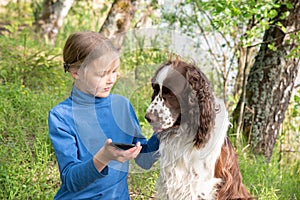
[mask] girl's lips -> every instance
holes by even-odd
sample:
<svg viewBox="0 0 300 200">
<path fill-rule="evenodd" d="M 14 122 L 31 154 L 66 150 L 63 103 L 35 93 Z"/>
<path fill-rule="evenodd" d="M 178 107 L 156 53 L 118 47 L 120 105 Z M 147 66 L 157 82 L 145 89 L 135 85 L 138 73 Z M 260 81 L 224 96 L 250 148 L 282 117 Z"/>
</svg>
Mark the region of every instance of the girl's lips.
<svg viewBox="0 0 300 200">
<path fill-rule="evenodd" d="M 111 88 L 109 87 L 105 88 L 104 89 L 105 92 L 110 91 Z"/>
</svg>

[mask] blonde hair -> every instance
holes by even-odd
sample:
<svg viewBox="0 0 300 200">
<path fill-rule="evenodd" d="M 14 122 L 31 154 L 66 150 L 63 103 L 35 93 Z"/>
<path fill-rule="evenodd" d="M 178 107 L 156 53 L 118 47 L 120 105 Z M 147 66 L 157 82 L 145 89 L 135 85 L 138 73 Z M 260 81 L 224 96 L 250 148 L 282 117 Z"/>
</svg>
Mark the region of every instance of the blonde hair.
<svg viewBox="0 0 300 200">
<path fill-rule="evenodd" d="M 119 51 L 115 48 L 110 40 L 99 33 L 90 31 L 86 31 L 82 32 L 76 32 L 70 35 L 67 40 L 64 47 L 63 52 L 63 56 L 65 72 L 72 68 L 76 68 L 85 67 L 88 63 L 97 58 L 99 58 L 105 54 L 109 53 L 113 53 L 115 55 L 119 56 Z"/>
</svg>

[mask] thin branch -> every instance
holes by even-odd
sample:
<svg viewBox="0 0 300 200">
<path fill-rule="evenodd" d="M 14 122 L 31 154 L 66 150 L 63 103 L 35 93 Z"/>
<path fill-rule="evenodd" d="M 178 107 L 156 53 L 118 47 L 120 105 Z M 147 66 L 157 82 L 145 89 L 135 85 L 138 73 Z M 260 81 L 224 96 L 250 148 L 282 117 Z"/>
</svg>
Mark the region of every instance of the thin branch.
<svg viewBox="0 0 300 200">
<path fill-rule="evenodd" d="M 241 93 L 242 100 L 240 108 L 240 113 L 238 121 L 237 132 L 237 140 L 241 139 L 240 138 L 240 135 L 241 131 L 243 128 L 243 123 L 245 111 L 246 94 L 247 78 L 248 80 L 247 68 L 249 67 L 248 64 L 247 60 L 249 53 L 249 49 L 251 48 L 247 48 L 246 51 L 245 60 L 244 64 L 245 62 L 244 70 L 243 74 L 244 74 L 243 82 L 242 95 Z M 249 134 L 249 139 L 250 137 L 250 132 Z"/>
<path fill-rule="evenodd" d="M 206 16 L 210 23 L 210 24 L 214 29 L 215 30 L 220 34 L 225 41 L 228 47 L 229 45 L 230 47 L 230 43 L 224 35 L 223 32 L 219 31 L 213 24 L 213 21 L 207 13 L 202 9 L 198 7 L 197 7 L 199 10 L 201 12 Z"/>
<path fill-rule="evenodd" d="M 271 40 L 266 41 L 257 43 L 258 44 L 254 44 L 247 47 L 254 47 L 258 46 L 262 44 L 268 44 L 272 42 L 277 41 L 277 40 L 282 38 L 289 34 L 295 33 L 299 31 L 300 31 L 300 27 L 299 29 L 296 29 L 292 31 L 288 32 L 286 32 L 284 36 L 280 36 Z"/>
<path fill-rule="evenodd" d="M 217 68 L 217 72 L 224 78 L 221 72 L 221 70 L 222 72 L 221 67 L 215 54 L 211 52 L 213 52 L 213 51 L 211 47 L 207 37 L 206 36 L 205 32 L 203 28 L 198 21 L 199 20 L 196 20 L 197 24 L 198 27 L 203 34 L 204 39 L 208 47 L 210 52 L 217 64 L 218 65 L 220 66 L 216 67 Z"/>
</svg>

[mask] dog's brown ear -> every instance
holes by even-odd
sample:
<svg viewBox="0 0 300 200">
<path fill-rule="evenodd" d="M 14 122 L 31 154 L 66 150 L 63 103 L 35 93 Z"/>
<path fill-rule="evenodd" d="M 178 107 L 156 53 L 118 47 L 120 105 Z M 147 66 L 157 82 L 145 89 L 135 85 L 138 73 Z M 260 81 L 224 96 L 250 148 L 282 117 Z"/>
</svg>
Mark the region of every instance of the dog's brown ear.
<svg viewBox="0 0 300 200">
<path fill-rule="evenodd" d="M 195 95 L 196 100 L 199 106 L 199 110 L 197 115 L 199 116 L 198 121 L 198 127 L 197 134 L 195 137 L 195 146 L 199 148 L 203 147 L 208 141 L 211 135 L 214 128 L 215 122 L 215 115 L 216 117 L 215 108 L 215 103 L 210 83 L 204 73 L 202 72 L 194 66 L 190 66 L 186 73 L 186 78 L 189 82 Z"/>
</svg>

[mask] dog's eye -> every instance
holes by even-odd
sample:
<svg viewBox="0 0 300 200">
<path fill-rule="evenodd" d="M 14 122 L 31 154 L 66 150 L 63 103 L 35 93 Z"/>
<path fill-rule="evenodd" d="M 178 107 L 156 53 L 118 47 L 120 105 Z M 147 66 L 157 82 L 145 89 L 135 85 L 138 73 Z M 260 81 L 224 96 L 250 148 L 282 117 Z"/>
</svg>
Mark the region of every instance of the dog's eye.
<svg viewBox="0 0 300 200">
<path fill-rule="evenodd" d="M 152 83 L 152 86 L 153 90 L 159 90 L 159 85 L 155 83 Z"/>
<path fill-rule="evenodd" d="M 172 93 L 170 89 L 166 87 L 163 86 L 162 91 L 163 94 L 168 95 Z"/>
<path fill-rule="evenodd" d="M 153 86 L 153 90 L 159 92 L 160 88 L 158 84 L 154 84 Z"/>
<path fill-rule="evenodd" d="M 153 96 L 156 96 L 159 92 L 160 88 L 158 84 L 153 83 L 152 85 L 153 91 Z"/>
<path fill-rule="evenodd" d="M 163 86 L 162 91 L 162 95 L 164 99 L 166 98 L 171 99 L 175 97 L 174 93 L 168 88 Z"/>
</svg>

